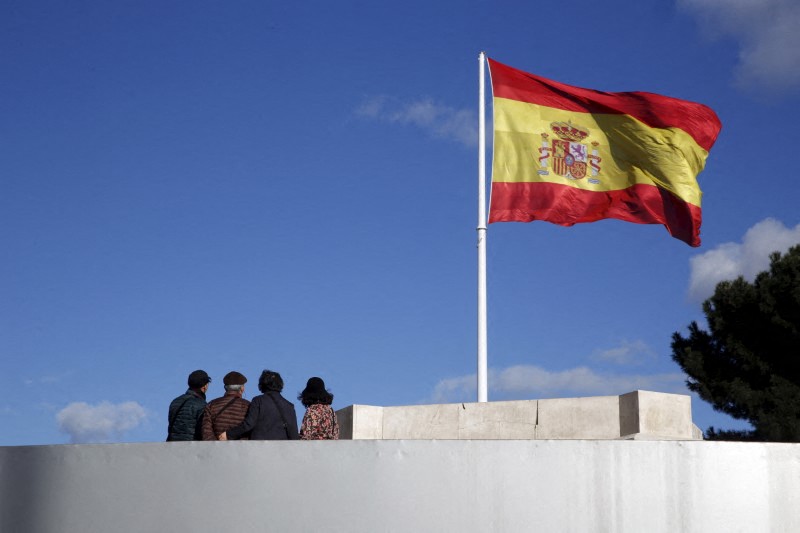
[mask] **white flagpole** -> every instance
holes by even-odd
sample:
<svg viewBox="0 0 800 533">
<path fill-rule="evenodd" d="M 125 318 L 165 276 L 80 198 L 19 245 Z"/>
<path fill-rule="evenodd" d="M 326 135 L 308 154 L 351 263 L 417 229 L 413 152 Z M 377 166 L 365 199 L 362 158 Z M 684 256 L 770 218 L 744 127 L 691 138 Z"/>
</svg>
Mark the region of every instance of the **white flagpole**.
<svg viewBox="0 0 800 533">
<path fill-rule="evenodd" d="M 477 338 L 477 402 L 488 402 L 487 355 L 487 309 L 486 286 L 486 241 L 485 156 L 485 73 L 485 52 L 479 52 L 479 88 L 478 177 L 479 186 L 478 195 L 478 216 L 477 237 L 478 259 L 478 292 L 477 305 L 478 309 Z"/>
</svg>

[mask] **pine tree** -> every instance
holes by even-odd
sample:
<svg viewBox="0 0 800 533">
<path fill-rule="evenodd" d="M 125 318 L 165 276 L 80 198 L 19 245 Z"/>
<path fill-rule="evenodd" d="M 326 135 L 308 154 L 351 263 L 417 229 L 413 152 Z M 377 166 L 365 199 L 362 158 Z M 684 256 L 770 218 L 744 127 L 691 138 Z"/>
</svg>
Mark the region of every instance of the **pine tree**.
<svg viewBox="0 0 800 533">
<path fill-rule="evenodd" d="M 741 277 L 718 284 L 712 297 L 702 303 L 709 331 L 704 331 L 694 321 L 690 325 L 688 338 L 674 332 L 672 339 L 672 357 L 689 377 L 686 385 L 716 409 L 735 418 L 749 421 L 754 430 L 747 432 L 709 429 L 706 437 L 714 439 L 780 441 L 800 442 L 800 246 L 793 246 L 783 256 L 777 252 L 770 256 L 770 270 L 759 274 L 752 284 Z"/>
</svg>

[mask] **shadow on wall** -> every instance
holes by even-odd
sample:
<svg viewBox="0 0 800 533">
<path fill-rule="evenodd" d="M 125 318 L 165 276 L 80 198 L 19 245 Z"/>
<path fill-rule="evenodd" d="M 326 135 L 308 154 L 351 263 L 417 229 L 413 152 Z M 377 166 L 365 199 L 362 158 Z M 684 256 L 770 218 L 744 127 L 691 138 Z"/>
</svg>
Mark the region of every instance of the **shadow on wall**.
<svg viewBox="0 0 800 533">
<path fill-rule="evenodd" d="M 53 463 L 59 456 L 52 447 L 46 451 L 41 447 L 17 447 L 15 452 L 16 460 L 11 460 L 12 454 L 0 456 L 0 495 L 3 501 L 3 507 L 10 511 L 5 517 L 0 517 L 0 530 L 11 532 L 38 532 L 49 531 L 45 519 L 53 513 L 57 499 L 49 497 L 48 492 L 52 486 L 48 474 L 53 468 Z M 9 514 L 14 523 L 6 523 Z"/>
</svg>

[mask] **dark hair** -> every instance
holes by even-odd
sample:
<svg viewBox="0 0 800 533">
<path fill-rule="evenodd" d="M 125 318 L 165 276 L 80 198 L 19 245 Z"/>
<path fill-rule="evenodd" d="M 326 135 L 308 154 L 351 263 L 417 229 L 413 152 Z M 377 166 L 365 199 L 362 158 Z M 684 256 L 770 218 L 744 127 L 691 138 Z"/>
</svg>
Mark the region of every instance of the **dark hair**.
<svg viewBox="0 0 800 533">
<path fill-rule="evenodd" d="M 281 392 L 283 389 L 284 383 L 279 373 L 268 370 L 264 370 L 259 379 L 258 388 L 262 393 L 273 392 Z"/>
<path fill-rule="evenodd" d="M 318 377 L 313 377 L 308 380 L 306 388 L 298 395 L 298 400 L 306 407 L 317 404 L 329 405 L 332 404 L 333 396 L 325 387 L 324 381 Z"/>
</svg>

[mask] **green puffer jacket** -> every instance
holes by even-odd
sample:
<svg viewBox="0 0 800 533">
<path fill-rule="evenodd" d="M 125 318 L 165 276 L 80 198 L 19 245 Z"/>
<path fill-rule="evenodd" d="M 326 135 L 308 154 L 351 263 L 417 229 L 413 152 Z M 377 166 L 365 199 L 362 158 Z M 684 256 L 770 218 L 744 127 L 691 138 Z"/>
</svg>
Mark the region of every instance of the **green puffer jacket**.
<svg viewBox="0 0 800 533">
<path fill-rule="evenodd" d="M 202 428 L 201 417 L 206 404 L 205 395 L 201 392 L 190 389 L 186 393 L 174 399 L 170 404 L 168 418 L 169 424 L 167 441 L 183 441 L 202 440 Z"/>
</svg>

